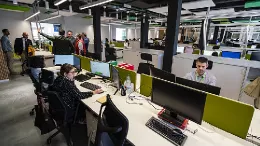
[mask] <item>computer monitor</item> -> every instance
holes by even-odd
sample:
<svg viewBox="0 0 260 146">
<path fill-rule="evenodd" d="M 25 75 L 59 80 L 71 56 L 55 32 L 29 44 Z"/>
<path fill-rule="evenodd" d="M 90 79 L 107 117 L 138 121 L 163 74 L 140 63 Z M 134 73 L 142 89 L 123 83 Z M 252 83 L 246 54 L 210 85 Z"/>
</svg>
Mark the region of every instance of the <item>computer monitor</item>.
<svg viewBox="0 0 260 146">
<path fill-rule="evenodd" d="M 154 67 L 150 67 L 151 72 L 151 76 L 159 78 L 165 80 L 172 82 L 176 82 L 176 78 L 175 75 L 165 71 L 159 69 Z"/>
<path fill-rule="evenodd" d="M 260 61 L 260 52 L 252 52 L 251 55 L 250 60 L 259 61 Z"/>
<path fill-rule="evenodd" d="M 121 81 L 120 83 L 120 78 L 118 70 L 113 66 L 111 66 L 112 74 L 112 79 L 113 81 L 112 86 L 116 87 L 117 89 L 115 93 L 114 93 L 115 95 L 118 91 L 119 89 L 120 91 L 121 83 L 120 85 Z"/>
<path fill-rule="evenodd" d="M 99 76 L 105 77 L 108 78 L 110 77 L 110 64 L 101 62 L 90 61 L 91 67 L 91 72 Z"/>
<path fill-rule="evenodd" d="M 222 57 L 228 58 L 239 59 L 241 58 L 241 52 L 236 52 L 226 51 L 222 51 Z"/>
<path fill-rule="evenodd" d="M 73 64 L 71 64 L 75 67 L 77 67 L 75 68 L 79 71 L 81 71 L 81 59 L 79 57 L 75 56 L 73 58 Z"/>
<path fill-rule="evenodd" d="M 186 86 L 197 89 L 203 91 L 217 95 L 219 95 L 221 90 L 221 88 L 219 87 L 214 86 L 205 84 L 203 83 L 197 82 L 190 80 L 178 77 L 176 77 L 176 83 Z"/>
<path fill-rule="evenodd" d="M 74 59 L 73 55 L 55 55 L 54 58 L 54 62 L 55 66 L 62 65 L 66 63 L 73 65 L 74 63 Z"/>
<path fill-rule="evenodd" d="M 185 120 L 182 118 L 186 118 L 191 120 L 201 125 L 203 116 L 206 99 L 207 93 L 203 92 L 187 87 L 156 78 L 153 78 L 152 95 L 151 101 L 154 103 L 164 107 L 167 112 L 164 113 L 170 116 L 167 117 L 173 118 L 169 121 L 172 121 L 172 119 L 176 119 L 175 121 Z"/>
</svg>

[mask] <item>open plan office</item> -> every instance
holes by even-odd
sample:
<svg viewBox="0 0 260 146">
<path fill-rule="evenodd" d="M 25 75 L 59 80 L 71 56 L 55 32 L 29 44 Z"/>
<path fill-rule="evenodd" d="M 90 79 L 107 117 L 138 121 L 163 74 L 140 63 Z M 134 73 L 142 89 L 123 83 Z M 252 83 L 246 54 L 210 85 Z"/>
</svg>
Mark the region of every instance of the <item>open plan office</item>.
<svg viewBox="0 0 260 146">
<path fill-rule="evenodd" d="M 260 18 L 260 1 L 242 0 L 161 0 L 93 0 L 89 1 L 79 0 L 16 0 L 10 1 L 0 0 L 0 28 L 2 32 L 0 50 L 0 109 L 3 119 L 0 119 L 1 130 L 0 135 L 0 145 L 5 146 L 17 145 L 36 146 L 48 145 L 57 146 L 184 146 L 260 146 Z"/>
</svg>

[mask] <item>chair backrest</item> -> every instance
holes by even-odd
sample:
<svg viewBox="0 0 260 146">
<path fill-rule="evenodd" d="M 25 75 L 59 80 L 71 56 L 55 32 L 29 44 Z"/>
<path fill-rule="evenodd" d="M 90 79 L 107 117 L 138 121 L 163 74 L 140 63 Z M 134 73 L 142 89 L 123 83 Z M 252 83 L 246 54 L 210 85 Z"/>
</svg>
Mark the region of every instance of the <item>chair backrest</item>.
<svg viewBox="0 0 260 146">
<path fill-rule="evenodd" d="M 40 80 L 41 83 L 45 83 L 51 85 L 53 84 L 54 80 L 54 73 L 55 72 L 44 69 L 42 69 L 41 73 Z"/>
<path fill-rule="evenodd" d="M 32 56 L 28 57 L 28 67 L 39 68 L 44 68 L 45 67 L 44 56 L 42 55 L 38 55 L 40 56 Z"/>
<path fill-rule="evenodd" d="M 253 52 L 252 51 L 250 60 L 260 61 L 260 52 Z"/>
<path fill-rule="evenodd" d="M 212 50 L 213 49 L 216 50 L 214 49 L 219 49 L 221 47 L 219 46 L 213 46 Z"/>
<path fill-rule="evenodd" d="M 64 124 L 72 122 L 74 117 L 69 112 L 66 107 L 65 103 L 64 102 L 59 95 L 58 92 L 54 91 L 47 91 L 47 94 L 49 106 L 49 113 L 50 113 L 52 118 L 56 121 L 58 121 L 64 123 Z"/>
<path fill-rule="evenodd" d="M 138 68 L 137 73 L 142 74 L 150 75 L 150 67 L 153 67 L 154 65 L 147 63 L 139 63 L 139 64 Z"/>
<path fill-rule="evenodd" d="M 96 132 L 95 146 L 123 146 L 128 132 L 129 124 L 128 120 L 119 110 L 113 103 L 109 95 L 107 95 L 107 99 L 106 103 L 102 104 L 99 115 L 98 119 L 97 134 Z M 104 106 L 105 108 L 103 112 L 103 110 Z"/>
<path fill-rule="evenodd" d="M 141 53 L 141 59 L 144 60 L 148 61 L 152 61 L 152 55 L 150 54 L 145 53 Z"/>
</svg>

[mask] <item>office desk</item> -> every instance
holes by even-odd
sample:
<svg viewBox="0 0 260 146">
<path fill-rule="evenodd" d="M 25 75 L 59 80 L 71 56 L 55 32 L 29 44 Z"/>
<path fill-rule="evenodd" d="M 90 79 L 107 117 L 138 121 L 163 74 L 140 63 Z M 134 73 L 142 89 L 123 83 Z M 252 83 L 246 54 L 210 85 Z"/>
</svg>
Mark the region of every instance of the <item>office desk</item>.
<svg viewBox="0 0 260 146">
<path fill-rule="evenodd" d="M 110 94 L 114 103 L 121 112 L 128 118 L 129 122 L 129 129 L 127 139 L 131 141 L 134 145 L 139 146 L 171 146 L 174 145 L 156 133 L 145 126 L 146 123 L 152 116 L 157 117 L 158 110 L 156 110 L 145 100 L 137 100 L 133 102 L 143 103 L 143 105 L 135 104 L 130 104 L 126 103 L 126 96 L 124 97 L 120 96 L 120 94 L 118 91 L 117 95 L 112 95 L 116 90 L 112 88 L 106 88 L 106 84 L 102 84 L 97 80 L 91 80 L 88 82 L 96 83 L 103 88 L 106 92 L 102 94 L 96 95 L 90 98 L 82 100 L 84 104 L 85 104 L 94 112 L 98 115 L 100 108 L 101 104 L 95 101 L 99 98 L 106 95 L 106 94 Z M 187 131 L 183 131 L 188 137 L 187 141 L 185 142 L 185 146 L 204 146 L 204 145 L 208 146 L 212 145 L 221 146 L 241 146 L 252 145 L 252 144 L 237 137 L 237 141 L 232 140 L 221 135 L 216 132 L 211 133 L 213 128 L 209 129 L 205 128 L 204 126 L 200 126 L 196 124 L 191 121 L 189 121 L 188 129 L 198 129 L 198 132 L 194 135 Z M 79 86 L 80 83 L 76 81 L 77 87 L 82 91 L 87 91 L 87 89 Z M 132 94 L 136 96 L 139 93 Z M 161 107 L 154 105 L 160 109 Z M 207 125 L 205 122 L 203 125 Z M 228 135 L 232 134 L 225 134 Z M 131 102 L 133 101 L 128 101 Z"/>
<path fill-rule="evenodd" d="M 102 87 L 105 92 L 101 94 L 94 95 L 90 98 L 81 101 L 90 109 L 90 111 L 97 115 L 99 113 L 101 104 L 95 101 L 99 98 L 110 94 L 114 103 L 121 112 L 128 118 L 129 122 L 129 129 L 127 139 L 132 142 L 136 146 L 172 146 L 174 145 L 144 125 L 152 116 L 156 117 L 159 111 L 154 109 L 146 100 L 135 100 L 133 101 L 144 105 L 134 104 L 129 104 L 125 101 L 127 96 L 122 97 L 119 92 L 115 95 L 112 94 L 117 90 L 113 87 L 108 86 L 108 84 L 104 83 L 97 79 L 92 79 L 87 81 L 96 84 Z M 204 122 L 203 122 L 201 126 L 189 120 L 188 130 L 198 130 L 197 134 L 193 134 L 187 131 L 183 133 L 189 137 L 183 146 L 248 146 L 255 145 L 245 140 L 239 138 L 233 135 L 212 126 Z M 89 90 L 80 86 L 81 82 L 75 81 L 76 86 L 78 87 L 80 91 L 85 92 Z M 257 132 L 258 122 L 257 120 L 254 125 L 251 125 Z M 44 68 L 53 71 L 57 70 L 60 67 L 54 67 L 50 68 Z M 87 116 L 88 121 L 96 117 Z M 138 93 L 134 93 L 131 95 L 140 96 Z M 153 104 L 156 108 L 161 109 L 161 107 Z M 95 123 L 94 126 L 87 129 L 95 129 Z M 128 100 L 128 102 L 134 102 L 132 101 Z M 93 121 L 97 121 L 95 118 Z M 139 80 L 139 78 L 136 79 Z M 258 115 L 255 116 L 258 117 Z"/>
</svg>

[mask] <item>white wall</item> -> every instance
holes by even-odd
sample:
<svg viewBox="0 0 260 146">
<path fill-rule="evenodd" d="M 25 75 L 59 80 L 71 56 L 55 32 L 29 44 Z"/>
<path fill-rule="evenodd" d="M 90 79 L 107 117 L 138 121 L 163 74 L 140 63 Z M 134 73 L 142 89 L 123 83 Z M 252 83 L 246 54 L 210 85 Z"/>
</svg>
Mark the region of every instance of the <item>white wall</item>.
<svg viewBox="0 0 260 146">
<path fill-rule="evenodd" d="M 30 23 L 27 21 L 23 21 L 24 19 L 24 13 L 16 12 L 6 11 L 0 10 L 0 16 L 1 24 L 0 22 L 1 37 L 2 35 L 2 29 L 9 29 L 10 33 L 10 35 L 9 37 L 12 44 L 13 46 L 15 39 L 15 38 L 22 37 L 22 33 L 24 32 L 27 32 L 29 35 L 29 39 L 33 38 L 32 37 L 31 34 L 32 34 L 30 26 Z"/>
</svg>

